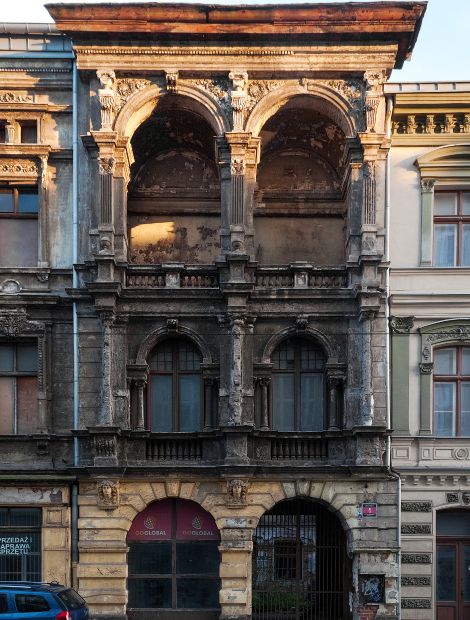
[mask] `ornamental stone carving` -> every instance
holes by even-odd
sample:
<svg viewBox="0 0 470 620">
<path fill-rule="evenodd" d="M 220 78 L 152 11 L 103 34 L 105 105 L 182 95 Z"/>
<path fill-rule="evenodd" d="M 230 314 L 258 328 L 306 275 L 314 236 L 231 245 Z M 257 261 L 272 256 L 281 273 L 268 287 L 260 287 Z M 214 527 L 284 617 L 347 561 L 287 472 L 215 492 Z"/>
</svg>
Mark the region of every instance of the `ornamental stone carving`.
<svg viewBox="0 0 470 620">
<path fill-rule="evenodd" d="M 248 485 L 245 481 L 239 479 L 235 479 L 227 482 L 228 503 L 234 505 L 241 505 L 246 504 L 246 501 Z"/>
<path fill-rule="evenodd" d="M 423 362 L 419 364 L 421 374 L 432 374 L 434 365 L 433 362 Z"/>
<path fill-rule="evenodd" d="M 96 74 L 102 87 L 98 90 L 98 94 L 101 111 L 101 130 L 105 130 L 107 131 L 111 130 L 114 117 L 115 105 L 115 95 L 114 90 L 115 74 L 113 70 L 106 69 L 104 70 L 98 70 Z"/>
<path fill-rule="evenodd" d="M 459 494 L 455 492 L 448 492 L 450 493 L 446 493 L 446 502 L 449 503 L 458 503 L 459 501 Z"/>
<path fill-rule="evenodd" d="M 40 333 L 44 331 L 44 325 L 33 321 L 28 320 L 25 310 L 14 311 L 10 310 L 0 312 L 0 334 L 10 337 L 14 337 L 25 334 Z"/>
<path fill-rule="evenodd" d="M 401 507 L 402 512 L 431 512 L 432 507 L 432 503 L 429 501 L 418 501 L 414 502 L 402 502 Z"/>
<path fill-rule="evenodd" d="M 440 332 L 426 334 L 425 338 L 429 342 L 433 343 L 449 341 L 456 340 L 460 341 L 470 339 L 470 328 L 466 326 L 461 328 L 461 326 L 453 328 L 443 328 Z"/>
<path fill-rule="evenodd" d="M 23 160 L 1 159 L 0 162 L 0 176 L 39 176 L 39 167 L 36 162 L 29 160 Z"/>
<path fill-rule="evenodd" d="M 8 279 L 3 281 L 0 285 L 0 290 L 3 294 L 10 295 L 15 295 L 20 292 L 22 288 L 19 282 L 11 279 Z"/>
<path fill-rule="evenodd" d="M 363 84 L 358 80 L 324 80 L 317 82 L 327 86 L 338 92 L 343 97 L 354 107 L 361 103 L 363 98 L 364 92 Z"/>
<path fill-rule="evenodd" d="M 418 599 L 412 599 L 402 598 L 401 603 L 401 609 L 431 609 L 431 599 L 426 599 L 422 598 Z"/>
<path fill-rule="evenodd" d="M 407 535 L 431 535 L 431 524 L 421 524 L 409 523 L 407 524 L 402 524 L 401 529 L 401 533 Z"/>
<path fill-rule="evenodd" d="M 271 91 L 283 85 L 283 82 L 279 81 L 271 80 L 250 80 L 248 84 L 247 91 L 247 99 L 246 110 L 251 111 L 258 102 Z"/>
<path fill-rule="evenodd" d="M 409 334 L 411 329 L 413 328 L 414 320 L 414 316 L 410 316 L 406 317 L 390 317 L 390 326 L 393 333 L 402 334 Z"/>
<path fill-rule="evenodd" d="M 231 114 L 230 85 L 227 79 L 223 78 L 219 78 L 215 79 L 203 79 L 189 80 L 186 82 L 206 91 L 217 100 L 222 109 L 230 116 Z"/>
<path fill-rule="evenodd" d="M 112 458 L 116 457 L 117 451 L 117 447 L 116 438 L 112 435 L 108 436 L 95 436 L 95 452 L 97 457 L 106 458 Z"/>
<path fill-rule="evenodd" d="M 175 94 L 177 91 L 177 87 L 179 74 L 177 70 L 168 70 L 165 72 L 166 84 L 166 85 L 168 93 Z"/>
<path fill-rule="evenodd" d="M 401 576 L 401 586 L 414 586 L 418 587 L 425 586 L 431 586 L 431 576 Z"/>
<path fill-rule="evenodd" d="M 0 92 L 0 103 L 9 103 L 7 104 L 16 103 L 33 103 L 33 96 L 29 95 L 22 95 L 9 91 L 7 92 Z"/>
<path fill-rule="evenodd" d="M 457 460 L 464 460 L 468 459 L 469 455 L 469 451 L 467 448 L 461 447 L 453 450 L 453 457 Z"/>
<path fill-rule="evenodd" d="M 466 492 L 465 491 L 462 495 L 462 501 L 464 505 L 470 505 L 470 493 Z"/>
<path fill-rule="evenodd" d="M 231 162 L 230 171 L 231 169 L 231 175 L 234 176 L 244 175 L 246 167 L 244 159 L 239 158 L 237 159 L 232 159 Z"/>
<path fill-rule="evenodd" d="M 429 553 L 403 553 L 401 557 L 402 564 L 432 564 L 432 555 Z"/>
<path fill-rule="evenodd" d="M 433 192 L 435 183 L 435 179 L 429 179 L 421 178 L 420 182 L 421 188 L 422 193 L 429 193 Z"/>
<path fill-rule="evenodd" d="M 116 96 L 115 97 L 115 112 L 118 113 L 131 97 L 136 93 L 153 83 L 146 79 L 122 78 L 116 80 L 115 87 Z"/>
<path fill-rule="evenodd" d="M 112 158 L 108 158 L 104 157 L 106 158 L 100 158 L 99 161 L 99 173 L 102 175 L 110 175 L 113 173 L 115 160 Z"/>
<path fill-rule="evenodd" d="M 117 481 L 107 480 L 100 480 L 97 484 L 97 503 L 99 507 L 106 509 L 113 509 L 119 507 L 119 484 Z"/>
</svg>

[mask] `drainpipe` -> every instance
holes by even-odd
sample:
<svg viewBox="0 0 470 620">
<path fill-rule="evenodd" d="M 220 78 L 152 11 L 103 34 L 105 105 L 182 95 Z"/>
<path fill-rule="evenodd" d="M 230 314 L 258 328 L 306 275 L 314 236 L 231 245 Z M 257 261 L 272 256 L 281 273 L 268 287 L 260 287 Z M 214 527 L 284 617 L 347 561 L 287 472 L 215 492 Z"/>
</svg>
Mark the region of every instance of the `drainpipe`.
<svg viewBox="0 0 470 620">
<path fill-rule="evenodd" d="M 387 424 L 387 430 L 391 430 L 392 423 L 391 418 L 391 356 L 389 319 L 390 313 L 390 209 L 391 202 L 390 195 L 390 179 L 391 173 L 390 169 L 391 165 L 389 151 L 386 162 L 385 187 L 385 258 L 386 265 L 385 280 L 386 301 L 385 310 L 386 354 L 388 369 L 386 396 Z M 392 466 L 391 443 L 391 437 L 389 434 L 387 438 L 386 463 L 387 469 L 392 477 L 396 479 L 397 485 L 397 523 L 398 563 L 399 565 L 397 589 L 397 601 L 398 611 L 397 616 L 401 618 L 401 500 L 401 479 L 398 473 L 393 470 Z M 386 138 L 391 139 L 391 125 L 393 109 L 393 97 L 389 96 L 387 100 L 386 123 Z"/>
<path fill-rule="evenodd" d="M 72 169 L 72 289 L 78 289 L 78 275 L 76 269 L 76 265 L 78 261 L 78 98 L 77 93 L 78 75 L 75 57 L 72 64 Z M 71 494 L 71 552 L 72 586 L 77 587 L 78 543 L 78 486 L 76 482 L 72 485 Z M 78 326 L 77 305 L 74 300 L 72 308 L 73 318 L 73 430 L 77 432 L 79 423 L 78 392 Z M 73 442 L 73 465 L 75 469 L 79 464 L 79 444 L 78 437 L 74 433 Z"/>
</svg>

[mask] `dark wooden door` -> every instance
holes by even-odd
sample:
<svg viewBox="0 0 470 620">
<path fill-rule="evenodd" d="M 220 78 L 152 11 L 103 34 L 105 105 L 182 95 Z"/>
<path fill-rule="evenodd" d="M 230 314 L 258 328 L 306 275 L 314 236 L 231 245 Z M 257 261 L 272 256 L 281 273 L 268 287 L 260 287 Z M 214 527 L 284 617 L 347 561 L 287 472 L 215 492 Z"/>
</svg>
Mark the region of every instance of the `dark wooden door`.
<svg viewBox="0 0 470 620">
<path fill-rule="evenodd" d="M 437 615 L 436 620 L 468 620 L 470 616 L 470 539 L 460 540 L 449 538 L 442 538 L 437 540 L 437 564 L 436 587 L 436 607 Z"/>
</svg>

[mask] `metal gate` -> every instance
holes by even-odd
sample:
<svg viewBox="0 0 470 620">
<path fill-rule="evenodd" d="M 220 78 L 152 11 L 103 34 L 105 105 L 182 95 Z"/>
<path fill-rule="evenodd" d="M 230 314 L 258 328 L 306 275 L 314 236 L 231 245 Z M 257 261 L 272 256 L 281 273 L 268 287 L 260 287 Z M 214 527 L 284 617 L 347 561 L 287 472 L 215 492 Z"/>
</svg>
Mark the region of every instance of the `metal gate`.
<svg viewBox="0 0 470 620">
<path fill-rule="evenodd" d="M 296 499 L 279 503 L 262 517 L 254 533 L 253 574 L 253 619 L 258 620 L 347 620 L 351 618 L 349 607 L 349 593 L 351 589 L 351 565 L 346 553 L 346 536 L 337 517 L 321 505 L 312 501 Z"/>
</svg>

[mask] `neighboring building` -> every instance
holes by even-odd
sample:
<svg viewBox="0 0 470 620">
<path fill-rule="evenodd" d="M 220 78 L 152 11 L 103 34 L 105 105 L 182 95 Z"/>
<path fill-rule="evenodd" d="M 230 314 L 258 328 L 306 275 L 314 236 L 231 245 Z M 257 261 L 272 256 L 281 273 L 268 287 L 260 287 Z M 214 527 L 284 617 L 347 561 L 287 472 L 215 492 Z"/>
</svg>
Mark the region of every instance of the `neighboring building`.
<svg viewBox="0 0 470 620">
<path fill-rule="evenodd" d="M 387 84 L 385 90 L 394 103 L 392 146 L 390 156 L 390 285 L 393 453 L 393 466 L 402 478 L 401 514 L 401 571 L 402 617 L 412 619 L 463 620 L 470 617 L 470 297 L 469 285 L 470 265 L 470 83 Z"/>
<path fill-rule="evenodd" d="M 399 618 L 400 479 L 390 466 L 388 387 L 388 191 L 396 171 L 388 172 L 391 108 L 383 89 L 387 77 L 412 52 L 426 3 L 378 3 L 241 7 L 161 4 L 48 5 L 58 27 L 5 26 L 1 34 L 0 143 L 0 579 L 52 579 L 74 583 L 99 618 L 233 618 L 327 620 Z M 445 224 L 458 227 L 465 245 L 465 207 Z M 394 339 L 392 356 L 405 355 L 408 341 Z M 464 375 L 437 377 L 463 390 Z M 414 443 L 396 430 L 395 451 Z M 392 293 L 392 316 L 410 316 L 399 304 Z M 423 235 L 433 226 L 429 199 L 422 206 L 429 217 Z M 402 599 L 428 602 L 431 590 Z M 461 370 L 466 359 L 460 339 L 456 347 Z M 421 174 L 434 162 L 419 153 Z M 395 114 L 399 114 L 402 94 L 395 95 Z"/>
</svg>

